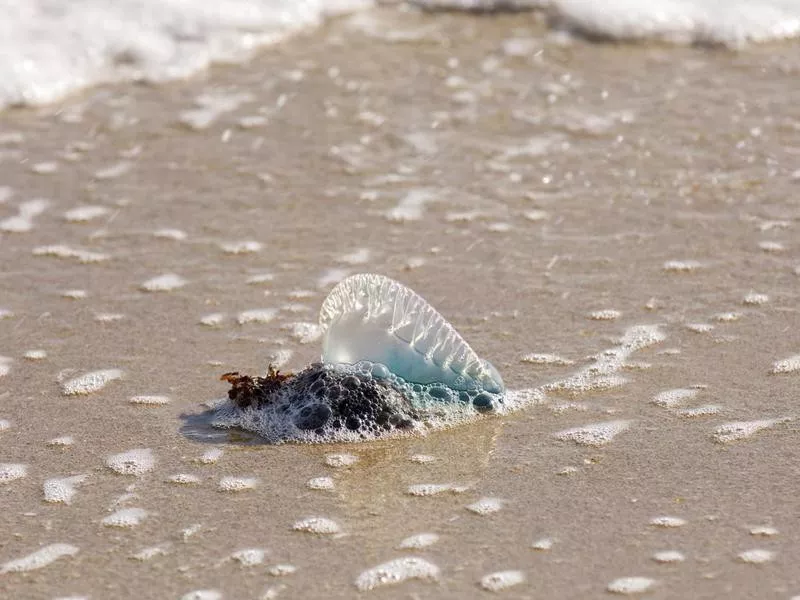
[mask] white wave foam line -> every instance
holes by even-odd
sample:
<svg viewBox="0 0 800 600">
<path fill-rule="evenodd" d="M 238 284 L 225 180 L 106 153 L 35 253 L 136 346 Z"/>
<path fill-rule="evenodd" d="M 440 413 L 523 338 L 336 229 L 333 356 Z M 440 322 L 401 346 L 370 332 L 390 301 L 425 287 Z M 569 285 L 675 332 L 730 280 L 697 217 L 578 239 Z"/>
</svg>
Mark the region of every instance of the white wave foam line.
<svg viewBox="0 0 800 600">
<path fill-rule="evenodd" d="M 56 543 L 44 547 L 37 551 L 18 559 L 12 560 L 3 564 L 0 568 L 0 573 L 21 572 L 26 572 L 42 568 L 65 556 L 72 556 L 78 553 L 79 549 L 75 546 L 68 544 Z"/>
<path fill-rule="evenodd" d="M 763 42 L 797 37 L 800 33 L 800 4 L 795 0 L 732 0 L 726 3 L 715 0 L 656 0 L 649 2 L 634 0 L 553 0 L 553 8 L 564 25 L 591 36 L 623 40 L 657 40 L 680 44 L 715 44 L 738 48 L 751 42 Z"/>
<path fill-rule="evenodd" d="M 222 0 L 215 2 L 168 0 L 79 0 L 27 0 L 23 2 L 4 0 L 0 3 L 0 83 L 0 109 L 12 105 L 39 105 L 53 102 L 78 89 L 104 82 L 127 81 L 162 82 L 190 76 L 215 62 L 245 60 L 257 48 L 280 41 L 294 32 L 318 25 L 326 16 L 371 5 L 369 0 Z"/>
</svg>

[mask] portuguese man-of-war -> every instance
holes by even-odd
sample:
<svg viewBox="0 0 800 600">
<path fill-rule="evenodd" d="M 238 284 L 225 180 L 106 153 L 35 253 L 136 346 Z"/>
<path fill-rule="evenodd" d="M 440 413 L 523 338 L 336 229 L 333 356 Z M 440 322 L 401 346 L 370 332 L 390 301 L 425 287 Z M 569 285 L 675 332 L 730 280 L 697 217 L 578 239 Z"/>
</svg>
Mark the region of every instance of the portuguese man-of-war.
<svg viewBox="0 0 800 600">
<path fill-rule="evenodd" d="M 319 321 L 323 336 L 322 361 L 310 365 L 296 375 L 283 375 L 271 368 L 265 377 L 252 377 L 229 373 L 222 377 L 231 384 L 228 401 L 217 406 L 213 424 L 219 427 L 237 427 L 255 432 L 273 443 L 288 441 L 319 442 L 372 439 L 392 435 L 418 432 L 474 418 L 477 414 L 495 411 L 503 406 L 506 389 L 500 374 L 490 362 L 481 359 L 447 320 L 417 294 L 394 280 L 376 274 L 359 274 L 348 277 L 335 286 L 322 304 Z"/>
</svg>

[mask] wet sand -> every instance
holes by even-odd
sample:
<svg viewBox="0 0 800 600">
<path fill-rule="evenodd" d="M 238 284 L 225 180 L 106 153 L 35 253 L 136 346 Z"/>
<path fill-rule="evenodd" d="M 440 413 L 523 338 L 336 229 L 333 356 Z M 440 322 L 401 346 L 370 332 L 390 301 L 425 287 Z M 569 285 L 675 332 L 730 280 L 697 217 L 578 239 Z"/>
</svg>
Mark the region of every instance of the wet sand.
<svg viewBox="0 0 800 600">
<path fill-rule="evenodd" d="M 246 65 L 218 67 L 201 79 L 158 87 L 104 86 L 51 108 L 0 113 L 0 186 L 10 187 L 0 207 L 0 343 L 0 421 L 0 464 L 26 466 L 24 477 L 0 479 L 0 565 L 54 543 L 69 544 L 79 550 L 35 571 L 0 573 L 0 597 L 178 598 L 194 590 L 217 590 L 224 598 L 469 597 L 488 595 L 479 582 L 494 571 L 519 570 L 527 580 L 502 592 L 508 598 L 597 598 L 619 577 L 649 578 L 651 598 L 789 598 L 800 595 L 797 510 L 798 370 L 774 374 L 775 364 L 800 354 L 800 202 L 800 102 L 797 96 L 800 50 L 797 44 L 756 47 L 736 54 L 712 49 L 593 44 L 552 34 L 533 16 L 422 15 L 388 8 L 343 19 L 270 50 Z M 510 389 L 534 388 L 571 376 L 636 325 L 658 325 L 666 340 L 633 353 L 612 388 L 550 392 L 540 405 L 427 436 L 348 445 L 262 445 L 250 434 L 210 430 L 202 421 L 203 403 L 225 395 L 224 371 L 260 372 L 278 356 L 293 370 L 319 357 L 318 342 L 301 343 L 290 324 L 314 322 L 325 294 L 345 273 L 383 272 L 416 290 L 453 323 L 475 349 L 498 367 Z M 364 570 L 402 556 L 420 556 L 442 569 L 437 582 L 416 580 L 360 593 L 353 583 Z M 603 446 L 587 446 L 555 438 L 570 428 L 620 420 L 629 426 Z M 120 369 L 123 377 L 88 395 L 64 395 L 63 382 L 100 369 Z M 139 476 L 116 474 L 107 457 L 138 448 L 151 450 L 156 463 Z M 69 503 L 44 501 L 44 481 L 86 474 Z M 726 423 L 776 420 L 760 431 L 723 444 L 714 432 Z M 335 520 L 342 534 L 310 534 L 292 529 L 297 520 L 314 516 Z M 102 523 L 110 514 L 131 507 L 145 510 L 142 522 L 125 528 Z M 409 485 L 454 484 L 468 489 L 424 498 L 408 494 Z M 420 532 L 440 535 L 430 548 L 400 549 L 401 540 Z M 501 499 L 499 512 L 479 516 L 464 508 L 483 498 Z M 237 323 L 243 310 L 275 309 L 267 323 Z M 266 549 L 262 563 L 246 566 L 230 555 L 245 549 Z M 521 360 L 530 353 L 557 354 L 573 364 L 535 364 Z M 221 491 L 224 477 L 256 478 L 253 489 Z M 359 462 L 337 469 L 324 462 L 330 453 L 351 453 Z M 144 283 L 166 274 L 179 275 L 174 290 Z M 309 489 L 314 477 L 332 477 L 334 490 Z M 167 396 L 167 404 L 131 404 L 141 395 Z M 36 197 L 50 201 L 23 229 Z M 678 551 L 685 560 L 654 561 L 661 551 Z M 176 473 L 197 476 L 193 485 L 169 482 Z M 297 567 L 292 575 L 269 574 L 280 563 Z M 93 214 L 65 212 L 85 205 L 106 207 Z M 199 462 L 205 452 L 222 448 L 217 462 Z M 69 446 L 47 444 L 62 435 L 74 438 Z M 707 415 L 679 411 L 711 405 Z M 542 539 L 553 540 L 550 549 L 531 548 Z"/>
</svg>

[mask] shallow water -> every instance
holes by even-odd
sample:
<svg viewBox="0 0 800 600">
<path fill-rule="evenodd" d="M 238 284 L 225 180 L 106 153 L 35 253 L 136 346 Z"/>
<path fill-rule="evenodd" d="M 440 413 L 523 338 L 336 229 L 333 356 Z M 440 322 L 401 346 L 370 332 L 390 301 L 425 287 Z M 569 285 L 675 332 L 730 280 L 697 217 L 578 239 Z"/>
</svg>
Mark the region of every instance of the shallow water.
<svg viewBox="0 0 800 600">
<path fill-rule="evenodd" d="M 0 113 L 0 296 L 0 564 L 5 565 L 54 543 L 56 560 L 36 571 L 0 574 L 0 596 L 178 598 L 194 590 L 217 590 L 225 597 L 352 597 L 364 571 L 404 556 L 421 557 L 441 570 L 435 584 L 422 563 L 413 563 L 423 578 L 363 592 L 364 597 L 466 597 L 511 581 L 506 597 L 596 597 L 652 579 L 649 598 L 790 597 L 800 594 L 795 489 L 799 331 L 800 103 L 795 101 L 800 55 L 796 44 L 752 48 L 739 53 L 663 46 L 598 45 L 551 35 L 536 15 L 425 15 L 387 8 L 334 21 L 312 34 L 291 40 L 245 65 L 224 67 L 186 83 L 96 88 L 59 106 Z M 217 379 L 225 371 L 261 372 L 271 359 L 297 371 L 320 355 L 311 326 L 328 288 L 366 264 L 420 292 L 500 371 L 509 389 L 543 389 L 546 397 L 523 411 L 416 438 L 337 446 L 264 446 L 247 433 L 219 433 L 191 420 L 228 387 Z M 642 325 L 657 326 L 665 339 L 618 357 L 625 332 Z M 45 481 L 75 489 L 68 503 L 45 502 Z M 400 549 L 405 538 L 427 532 L 440 537 L 427 548 Z M 548 384 L 574 380 L 575 373 L 594 375 L 588 387 Z M 519 39 L 540 50 L 519 57 Z"/>
</svg>

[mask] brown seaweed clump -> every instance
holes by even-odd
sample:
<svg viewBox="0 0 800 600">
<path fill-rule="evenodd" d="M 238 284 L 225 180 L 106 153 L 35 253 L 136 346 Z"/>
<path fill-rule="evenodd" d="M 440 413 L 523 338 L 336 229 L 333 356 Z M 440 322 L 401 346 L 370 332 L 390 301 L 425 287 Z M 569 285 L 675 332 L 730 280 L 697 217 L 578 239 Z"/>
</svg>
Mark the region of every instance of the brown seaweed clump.
<svg viewBox="0 0 800 600">
<path fill-rule="evenodd" d="M 283 374 L 269 363 L 266 377 L 241 375 L 237 372 L 229 372 L 222 375 L 219 379 L 232 385 L 228 393 L 229 398 L 238 408 L 247 408 L 251 406 L 258 408 L 271 401 L 275 395 L 294 375 L 290 373 Z"/>
</svg>

